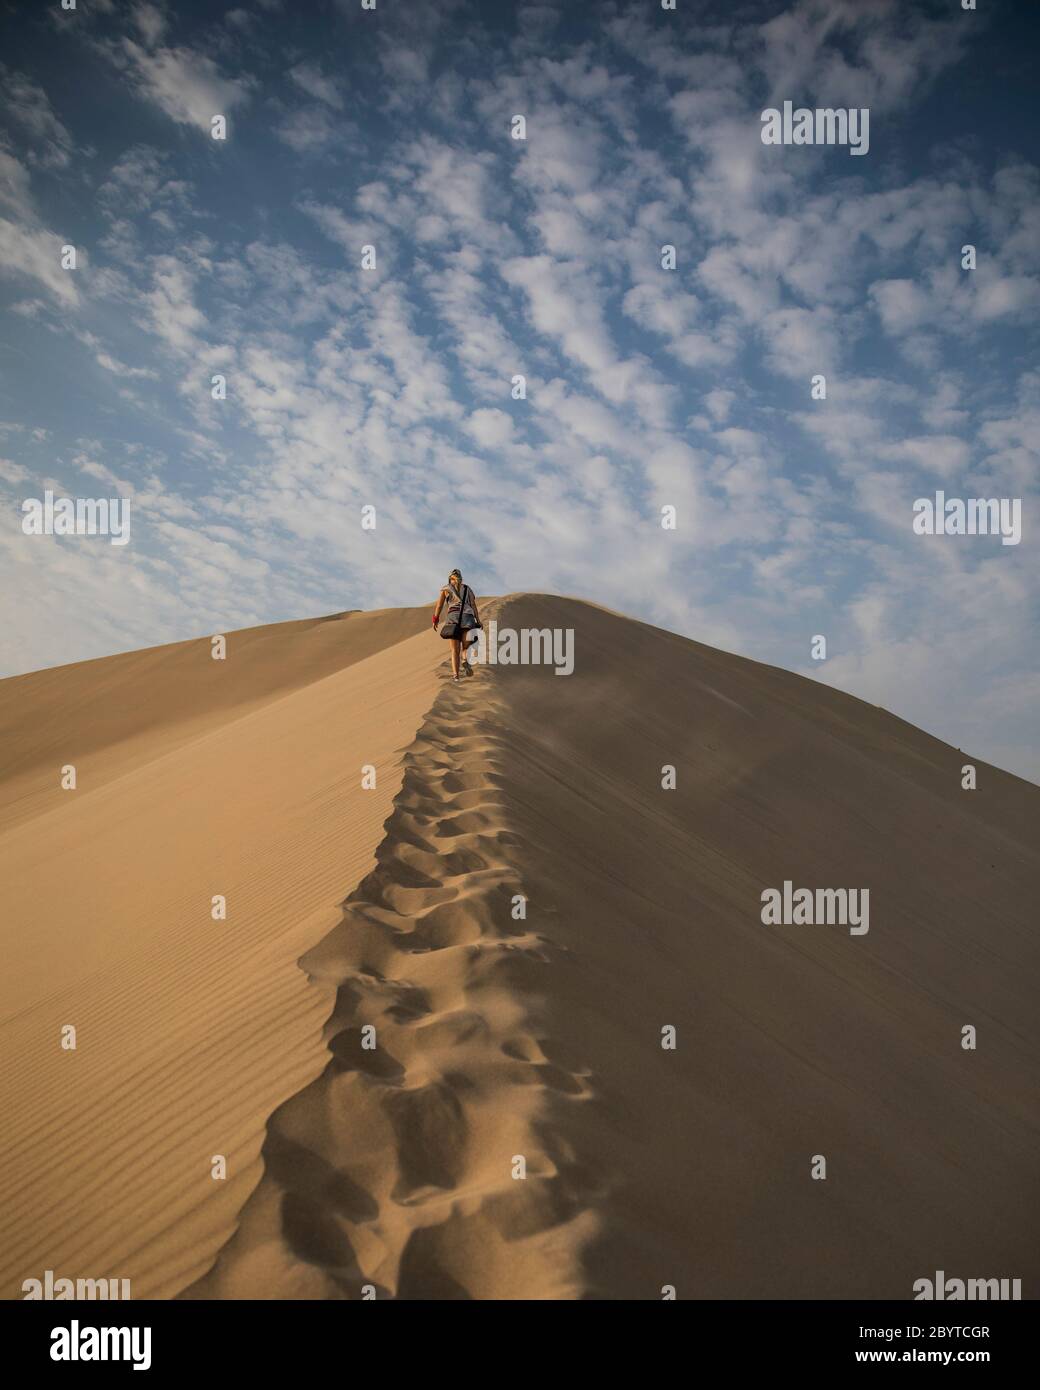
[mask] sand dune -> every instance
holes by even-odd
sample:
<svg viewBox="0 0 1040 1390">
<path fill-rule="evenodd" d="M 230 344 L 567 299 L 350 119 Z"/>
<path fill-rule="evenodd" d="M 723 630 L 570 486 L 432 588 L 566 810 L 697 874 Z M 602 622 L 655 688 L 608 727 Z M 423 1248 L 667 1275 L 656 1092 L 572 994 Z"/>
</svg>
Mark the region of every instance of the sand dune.
<svg viewBox="0 0 1040 1390">
<path fill-rule="evenodd" d="M 94 788 L 276 697 L 306 686 L 428 627 L 429 608 L 340 613 L 323 619 L 282 623 L 234 632 L 233 660 L 214 661 L 209 640 L 177 643 L 41 671 L 0 681 L 0 828 L 52 807 L 55 784 L 52 772 L 74 754 L 78 769 Z"/>
<path fill-rule="evenodd" d="M 921 1276 L 1018 1277 L 1035 1297 L 1038 1062 L 1036 913 L 1040 789 L 978 762 L 979 790 L 961 790 L 963 755 L 882 711 L 811 681 L 713 650 L 575 600 L 523 594 L 485 606 L 504 625 L 575 630 L 576 670 L 499 666 L 452 686 L 424 610 L 253 630 L 254 664 L 234 695 L 192 692 L 192 643 L 0 683 L 0 729 L 20 739 L 10 826 L 0 839 L 9 974 L 0 1000 L 5 1056 L 0 1174 L 2 1293 L 42 1270 L 132 1276 L 135 1296 L 306 1298 L 661 1298 L 763 1297 L 908 1299 Z M 870 888 L 869 931 L 761 923 L 761 891 L 783 885 Z M 175 666 L 177 686 L 164 712 L 113 719 L 96 732 L 83 708 L 110 678 L 126 701 L 152 704 Z M 95 760 L 96 787 L 54 794 L 66 718 Z M 229 923 L 209 920 L 209 897 L 229 884 Z M 59 1052 L 56 1032 L 67 1021 L 81 1026 L 78 1052 Z M 378 764 L 378 792 L 359 791 L 360 763 Z M 233 1159 L 227 1183 L 208 1177 L 213 1152 Z M 36 722 L 23 696 L 34 680 L 46 695 Z M 811 1179 L 813 1156 L 826 1156 L 826 1181 Z M 977 1050 L 961 1049 L 966 1024 L 978 1028 Z"/>
<path fill-rule="evenodd" d="M 322 1026 L 330 999 L 298 970 L 296 960 L 336 919 L 336 904 L 367 869 L 401 777 L 400 756 L 434 693 L 427 611 L 310 624 L 232 635 L 226 662 L 211 661 L 208 640 L 1 682 L 5 759 L 17 758 L 21 819 L 0 836 L 4 973 L 0 994 L 4 1062 L 0 1082 L 0 1292 L 20 1297 L 21 1281 L 51 1268 L 76 1277 L 130 1277 L 134 1297 L 171 1295 L 204 1269 L 233 1230 L 234 1217 L 259 1177 L 265 1119 L 323 1066 Z M 68 761 L 78 766 L 77 790 L 61 791 L 58 768 Z M 76 1051 L 62 1051 L 59 1031 L 68 1023 L 78 1030 Z M 209 1177 L 214 1153 L 228 1159 L 227 1182 Z M 376 790 L 361 790 L 364 763 L 377 767 Z M 227 921 L 212 920 L 211 898 L 227 898 Z M 68 676 L 68 705 L 60 699 L 61 676 Z M 117 740 L 122 719 L 129 747 Z"/>
</svg>

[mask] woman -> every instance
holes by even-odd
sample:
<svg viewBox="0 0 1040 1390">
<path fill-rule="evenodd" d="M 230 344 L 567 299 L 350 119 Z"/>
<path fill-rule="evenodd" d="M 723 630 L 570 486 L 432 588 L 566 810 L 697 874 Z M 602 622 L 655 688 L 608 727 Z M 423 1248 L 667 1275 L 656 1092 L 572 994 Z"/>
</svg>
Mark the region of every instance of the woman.
<svg viewBox="0 0 1040 1390">
<path fill-rule="evenodd" d="M 442 610 L 446 604 L 445 623 L 440 635 L 451 642 L 451 657 L 453 680 L 458 681 L 460 677 L 460 669 L 468 676 L 473 674 L 469 660 L 460 660 L 468 642 L 468 634 L 482 626 L 475 598 L 469 586 L 463 584 L 461 571 L 455 568 L 449 577 L 448 584 L 441 590 L 432 618 L 432 626 L 436 631 Z"/>
</svg>

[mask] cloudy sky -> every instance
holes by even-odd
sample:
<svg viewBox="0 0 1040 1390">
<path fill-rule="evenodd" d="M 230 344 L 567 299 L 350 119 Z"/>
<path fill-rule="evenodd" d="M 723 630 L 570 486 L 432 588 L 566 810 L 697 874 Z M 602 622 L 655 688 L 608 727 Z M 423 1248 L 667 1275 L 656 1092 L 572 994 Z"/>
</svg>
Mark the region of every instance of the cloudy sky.
<svg viewBox="0 0 1040 1390">
<path fill-rule="evenodd" d="M 3 110 L 0 144 L 0 675 L 279 619 L 430 601 L 455 563 L 481 595 L 526 589 L 570 593 L 846 689 L 1020 775 L 1039 780 L 1037 655 L 1040 224 L 1033 5 L 985 0 L 974 13 L 955 0 L 797 0 L 797 4 L 639 0 L 511 4 L 472 0 L 336 0 L 179 3 L 0 4 Z M 50 490 L 69 497 L 131 497 L 131 541 L 23 535 L 22 501 Z M 783 104 L 870 108 L 870 150 L 762 144 L 761 110 Z M 913 501 L 941 489 L 950 497 L 1022 498 L 1022 540 L 913 533 Z M 810 658 L 814 635 L 827 637 L 827 661 Z M 962 270 L 963 245 L 977 246 L 977 269 Z M 827 400 L 811 398 L 815 375 L 826 375 Z M 362 530 L 362 506 L 375 506 L 376 529 Z"/>
</svg>

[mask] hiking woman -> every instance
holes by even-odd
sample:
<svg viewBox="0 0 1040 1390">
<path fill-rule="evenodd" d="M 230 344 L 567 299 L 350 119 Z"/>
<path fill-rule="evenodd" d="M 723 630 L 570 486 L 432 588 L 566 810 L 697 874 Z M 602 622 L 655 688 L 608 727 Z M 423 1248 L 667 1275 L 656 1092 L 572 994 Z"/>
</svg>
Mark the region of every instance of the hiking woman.
<svg viewBox="0 0 1040 1390">
<path fill-rule="evenodd" d="M 436 631 L 442 610 L 446 605 L 445 620 L 440 636 L 451 641 L 451 657 L 453 680 L 458 681 L 461 672 L 468 676 L 472 674 L 472 666 L 463 656 L 471 632 L 482 626 L 475 598 L 470 587 L 463 583 L 461 571 L 455 568 L 449 577 L 447 585 L 441 589 L 432 619 L 432 626 Z"/>
</svg>

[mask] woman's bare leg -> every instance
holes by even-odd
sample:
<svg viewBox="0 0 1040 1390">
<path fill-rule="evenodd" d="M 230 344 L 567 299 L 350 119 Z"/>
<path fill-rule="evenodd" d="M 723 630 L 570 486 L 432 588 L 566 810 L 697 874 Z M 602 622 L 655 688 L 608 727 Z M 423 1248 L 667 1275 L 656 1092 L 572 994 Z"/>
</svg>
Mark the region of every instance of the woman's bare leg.
<svg viewBox="0 0 1040 1390">
<path fill-rule="evenodd" d="M 459 640 L 455 638 L 450 639 L 451 653 L 451 659 L 453 675 L 458 678 L 460 667 L 460 656 L 461 644 Z"/>
</svg>

